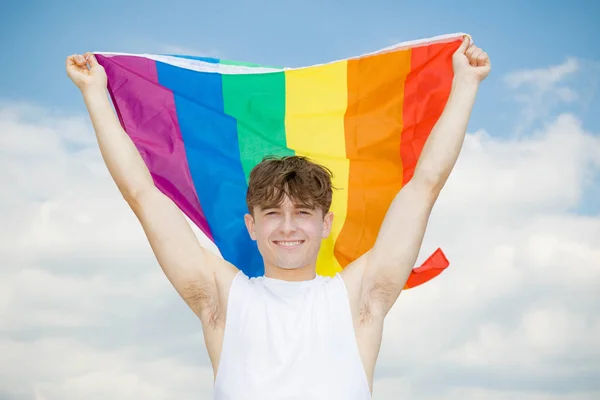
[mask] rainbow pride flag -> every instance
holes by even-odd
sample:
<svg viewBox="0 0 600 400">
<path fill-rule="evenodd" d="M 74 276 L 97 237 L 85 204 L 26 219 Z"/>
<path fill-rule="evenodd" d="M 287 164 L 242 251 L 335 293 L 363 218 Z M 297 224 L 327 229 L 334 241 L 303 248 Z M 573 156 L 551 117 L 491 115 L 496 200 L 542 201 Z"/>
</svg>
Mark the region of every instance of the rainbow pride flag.
<svg viewBox="0 0 600 400">
<path fill-rule="evenodd" d="M 447 102 L 453 77 L 452 58 L 464 35 L 459 33 L 403 43 L 365 55 L 318 65 L 298 68 L 278 68 L 193 56 L 147 54 L 95 53 L 107 72 L 109 92 L 122 125 L 137 146 L 157 185 L 216 246 L 223 257 L 251 277 L 264 274 L 264 266 L 255 242 L 248 235 L 243 218 L 247 210 L 245 199 L 249 172 L 266 155 L 303 155 L 329 168 L 333 173 L 334 193 L 332 207 L 334 221 L 330 237 L 323 241 L 317 264 L 317 274 L 332 276 L 372 247 L 387 209 L 398 191 L 410 180 L 424 144 Z M 439 275 L 449 264 L 439 247 L 421 266 L 414 269 L 405 287 L 415 287 Z"/>
</svg>

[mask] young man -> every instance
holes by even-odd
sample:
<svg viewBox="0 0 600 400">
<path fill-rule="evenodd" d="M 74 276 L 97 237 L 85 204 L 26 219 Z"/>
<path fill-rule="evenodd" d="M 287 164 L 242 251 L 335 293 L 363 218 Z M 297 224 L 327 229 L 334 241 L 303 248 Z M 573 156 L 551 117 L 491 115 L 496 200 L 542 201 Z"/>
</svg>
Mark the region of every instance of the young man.
<svg viewBox="0 0 600 400">
<path fill-rule="evenodd" d="M 453 57 L 454 81 L 446 108 L 432 131 L 410 182 L 399 192 L 389 208 L 373 248 L 333 278 L 316 276 L 315 265 L 322 238 L 327 237 L 334 216 L 329 211 L 332 190 L 329 171 L 301 157 L 265 160 L 252 171 L 247 198 L 249 213 L 245 218 L 249 234 L 256 241 L 265 265 L 265 277 L 249 279 L 234 266 L 201 247 L 179 209 L 157 189 L 138 151 L 117 120 L 106 93 L 107 76 L 92 54 L 74 55 L 67 58 L 67 73 L 81 91 L 92 121 L 102 155 L 113 179 L 140 222 L 162 269 L 179 294 L 201 321 L 206 345 L 213 366 L 216 399 L 371 399 L 374 370 L 380 347 L 384 318 L 398 297 L 416 261 L 431 210 L 458 157 L 479 86 L 491 69 L 488 55 L 465 39 Z"/>
</svg>

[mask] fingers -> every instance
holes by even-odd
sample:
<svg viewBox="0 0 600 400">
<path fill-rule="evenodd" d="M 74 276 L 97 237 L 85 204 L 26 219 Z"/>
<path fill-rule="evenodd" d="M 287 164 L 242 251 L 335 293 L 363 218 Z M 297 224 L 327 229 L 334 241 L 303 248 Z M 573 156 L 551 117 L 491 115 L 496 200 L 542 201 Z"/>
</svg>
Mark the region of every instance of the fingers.
<svg viewBox="0 0 600 400">
<path fill-rule="evenodd" d="M 75 54 L 74 54 L 67 57 L 67 65 L 71 65 L 80 66 L 80 64 L 79 55 Z"/>
<path fill-rule="evenodd" d="M 479 56 L 483 51 L 479 48 L 475 46 L 472 46 L 472 47 L 468 49 L 466 54 L 467 54 L 468 59 L 471 66 L 476 66 L 478 65 L 478 61 L 477 61 Z"/>
<path fill-rule="evenodd" d="M 93 66 L 98 64 L 98 61 L 96 61 L 96 57 L 94 57 L 94 53 L 93 53 L 89 51 L 83 55 L 83 57 L 89 65 L 90 63 L 90 67 L 94 67 Z"/>
<path fill-rule="evenodd" d="M 474 45 L 469 35 L 465 35 L 461 44 L 456 52 L 462 54 L 466 56 L 468 61 L 471 66 L 482 66 L 486 64 L 487 54 L 483 52 L 483 50 Z"/>
<path fill-rule="evenodd" d="M 465 52 L 471 44 L 471 41 L 470 36 L 466 35 L 465 35 L 461 44 L 457 50 L 457 52 L 463 53 L 464 54 Z"/>
<path fill-rule="evenodd" d="M 473 61 L 472 63 L 473 55 L 477 48 L 473 45 L 472 45 L 466 50 L 465 55 L 470 65 L 473 66 Z"/>
<path fill-rule="evenodd" d="M 86 53 L 86 56 L 85 56 L 89 64 L 92 68 L 99 65 L 99 64 L 94 54 L 92 53 Z"/>
<path fill-rule="evenodd" d="M 482 51 L 482 53 L 478 56 L 477 61 L 477 65 L 480 66 L 484 66 L 489 63 L 489 58 L 487 54 L 487 53 Z"/>
<path fill-rule="evenodd" d="M 480 48 L 476 46 L 472 45 L 465 51 L 465 55 L 470 65 L 475 67 L 478 66 L 485 66 L 489 62 L 489 58 L 486 52 L 485 52 Z"/>
<path fill-rule="evenodd" d="M 77 54 L 73 54 L 67 57 L 67 65 L 75 65 L 79 67 L 83 67 L 87 65 L 88 61 L 88 54 L 92 54 L 90 53 L 86 53 L 85 55 Z"/>
</svg>

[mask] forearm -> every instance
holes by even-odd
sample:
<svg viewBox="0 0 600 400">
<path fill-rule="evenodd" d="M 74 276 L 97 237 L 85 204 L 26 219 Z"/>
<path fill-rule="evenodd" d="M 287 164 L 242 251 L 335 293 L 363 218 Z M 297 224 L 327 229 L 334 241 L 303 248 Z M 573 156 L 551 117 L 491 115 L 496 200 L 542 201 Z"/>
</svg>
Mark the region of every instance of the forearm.
<svg viewBox="0 0 600 400">
<path fill-rule="evenodd" d="M 463 144 L 469 120 L 478 89 L 478 83 L 455 78 L 452 84 L 452 89 L 445 108 L 424 146 L 415 170 L 414 179 L 421 179 L 434 185 L 440 189 L 444 185 L 456 162 Z"/>
<path fill-rule="evenodd" d="M 109 172 L 123 196 L 127 200 L 134 198 L 137 194 L 154 185 L 151 175 L 139 152 L 130 138 L 121 126 L 110 104 L 106 90 L 98 88 L 83 91 L 83 98 L 88 110 L 95 132 L 101 153 Z"/>
</svg>

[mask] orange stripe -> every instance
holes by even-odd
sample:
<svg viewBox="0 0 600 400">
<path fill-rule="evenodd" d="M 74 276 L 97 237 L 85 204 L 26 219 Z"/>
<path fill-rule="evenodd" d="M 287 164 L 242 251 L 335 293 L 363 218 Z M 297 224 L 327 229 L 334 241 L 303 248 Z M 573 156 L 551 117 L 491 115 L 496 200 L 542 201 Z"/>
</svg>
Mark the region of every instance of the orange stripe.
<svg viewBox="0 0 600 400">
<path fill-rule="evenodd" d="M 403 178 L 403 169 L 400 152 L 404 102 L 404 80 L 410 70 L 411 62 L 411 54 L 409 49 L 348 60 L 348 106 L 345 118 L 346 154 L 350 160 L 349 175 L 348 206 L 346 220 L 335 247 L 336 256 L 342 267 L 363 254 L 372 247 L 388 207 L 402 186 Z"/>
</svg>

